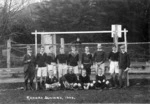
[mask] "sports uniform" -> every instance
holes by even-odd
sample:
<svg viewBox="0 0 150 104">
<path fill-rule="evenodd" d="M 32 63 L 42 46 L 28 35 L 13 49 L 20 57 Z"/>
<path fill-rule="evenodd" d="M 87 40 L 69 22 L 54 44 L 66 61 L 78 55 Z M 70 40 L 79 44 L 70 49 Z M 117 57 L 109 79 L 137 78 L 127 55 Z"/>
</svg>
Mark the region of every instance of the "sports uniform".
<svg viewBox="0 0 150 104">
<path fill-rule="evenodd" d="M 47 68 L 46 67 L 47 57 L 46 53 L 38 53 L 36 57 L 36 65 L 38 65 L 37 76 L 38 77 L 46 77 L 47 75 Z"/>
<path fill-rule="evenodd" d="M 86 70 L 87 75 L 90 75 L 91 74 L 91 70 L 92 60 L 92 53 L 91 55 L 88 51 L 88 53 L 83 53 L 82 56 L 82 60 L 81 61 L 83 65 L 85 70 Z"/>
<path fill-rule="evenodd" d="M 84 89 L 89 89 L 90 85 L 90 77 L 87 75 L 81 75 L 83 74 L 79 75 L 79 82 L 81 83 L 81 87 Z"/>
<path fill-rule="evenodd" d="M 96 63 L 96 73 L 98 69 L 101 68 L 103 70 L 103 74 L 105 69 L 105 68 L 106 54 L 103 50 L 99 51 L 99 50 L 95 52 L 93 58 Z"/>
<path fill-rule="evenodd" d="M 109 72 L 112 74 L 115 73 L 119 73 L 118 58 L 119 60 L 119 52 L 112 52 L 114 51 L 110 52 L 108 58 L 110 61 L 110 68 Z"/>
<path fill-rule="evenodd" d="M 67 61 L 67 55 L 65 54 L 58 54 L 56 57 L 56 61 L 58 65 L 58 76 L 60 79 L 63 75 L 67 74 L 67 68 L 68 70 Z"/>
<path fill-rule="evenodd" d="M 49 74 L 49 71 L 53 70 L 55 76 L 57 73 L 56 66 L 55 62 L 56 64 L 55 60 L 55 56 L 54 53 L 49 53 L 48 52 L 46 61 L 47 65 L 48 72 Z"/>
<path fill-rule="evenodd" d="M 120 47 L 121 49 L 121 51 L 119 55 L 119 81 L 120 87 L 123 87 L 123 81 L 125 83 L 124 86 L 125 87 L 127 87 L 127 74 L 130 67 L 130 58 L 127 52 L 125 52 L 125 46 L 124 45 Z"/>
<path fill-rule="evenodd" d="M 62 88 L 71 89 L 75 88 L 74 87 L 74 84 L 77 83 L 77 78 L 76 74 L 72 73 L 68 73 L 66 74 L 60 78 L 60 81 Z"/>
<path fill-rule="evenodd" d="M 96 76 L 96 80 L 95 87 L 96 88 L 104 89 L 105 87 L 108 88 L 109 86 L 109 81 L 107 80 L 106 79 L 105 75 L 101 75 L 97 74 Z"/>
<path fill-rule="evenodd" d="M 48 76 L 46 79 L 46 85 L 45 83 L 46 89 L 47 90 L 55 90 L 59 89 L 60 85 L 60 83 L 59 83 L 57 78 L 54 76 Z"/>
<path fill-rule="evenodd" d="M 70 52 L 68 56 L 68 62 L 67 62 L 70 67 L 72 67 L 73 71 L 75 74 L 79 74 L 78 63 L 79 59 L 79 55 L 77 51 L 73 52 Z"/>
</svg>

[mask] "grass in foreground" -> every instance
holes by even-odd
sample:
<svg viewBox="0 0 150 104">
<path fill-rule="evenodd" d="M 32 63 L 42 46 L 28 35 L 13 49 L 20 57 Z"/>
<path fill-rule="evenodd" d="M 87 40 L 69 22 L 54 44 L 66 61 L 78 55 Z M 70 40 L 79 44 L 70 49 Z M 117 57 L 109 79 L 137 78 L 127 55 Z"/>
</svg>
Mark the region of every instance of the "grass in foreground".
<svg viewBox="0 0 150 104">
<path fill-rule="evenodd" d="M 41 103 L 45 104 L 56 103 L 150 103 L 150 87 L 149 85 L 139 86 L 133 86 L 126 89 L 121 89 L 105 90 L 101 91 L 97 90 L 79 90 L 71 91 L 67 90 L 63 91 L 64 90 L 54 91 L 28 91 L 18 90 L 15 88 L 22 87 L 23 83 L 15 83 L 13 84 L 1 84 L 0 87 L 0 104 L 33 104 L 33 103 L 37 104 L 41 104 Z"/>
</svg>

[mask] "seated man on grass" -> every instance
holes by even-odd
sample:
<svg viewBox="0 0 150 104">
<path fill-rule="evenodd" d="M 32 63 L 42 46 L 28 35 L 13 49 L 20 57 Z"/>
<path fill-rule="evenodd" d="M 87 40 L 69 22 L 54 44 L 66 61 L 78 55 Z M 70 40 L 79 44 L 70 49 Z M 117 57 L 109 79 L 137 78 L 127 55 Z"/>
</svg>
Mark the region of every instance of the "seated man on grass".
<svg viewBox="0 0 150 104">
<path fill-rule="evenodd" d="M 106 78 L 101 68 L 100 69 L 99 67 L 98 72 L 96 76 L 96 81 L 94 82 L 95 84 L 94 85 L 96 89 L 101 90 L 105 88 L 109 88 L 109 82 Z"/>
<path fill-rule="evenodd" d="M 77 82 L 77 78 L 76 74 L 74 74 L 72 67 L 68 67 L 70 68 L 68 69 L 67 74 L 66 74 L 60 78 L 61 87 L 64 89 L 68 89 L 73 90 L 74 88 L 74 84 L 75 86 Z"/>
<path fill-rule="evenodd" d="M 93 87 L 93 85 L 94 84 L 90 83 L 90 79 L 89 74 L 88 76 L 86 70 L 83 69 L 81 75 L 79 75 L 79 81 L 81 85 L 82 89 L 86 89 L 86 90 Z"/>
<path fill-rule="evenodd" d="M 46 79 L 46 85 L 45 83 L 46 90 L 58 90 L 60 87 L 60 82 L 59 84 L 58 80 L 54 75 L 54 74 L 53 70 L 50 70 L 49 73 L 48 77 Z"/>
</svg>

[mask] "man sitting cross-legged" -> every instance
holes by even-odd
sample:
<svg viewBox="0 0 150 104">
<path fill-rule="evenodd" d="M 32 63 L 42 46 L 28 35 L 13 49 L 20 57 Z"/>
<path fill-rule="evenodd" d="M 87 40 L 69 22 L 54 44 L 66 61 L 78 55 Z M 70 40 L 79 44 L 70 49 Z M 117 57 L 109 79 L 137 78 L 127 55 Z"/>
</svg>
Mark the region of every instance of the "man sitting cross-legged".
<svg viewBox="0 0 150 104">
<path fill-rule="evenodd" d="M 83 69 L 81 75 L 79 75 L 79 82 L 81 83 L 82 89 L 88 89 L 93 87 L 93 85 L 94 84 L 90 83 L 90 78 L 87 74 L 86 70 Z"/>
<path fill-rule="evenodd" d="M 54 76 L 54 72 L 55 71 L 51 70 L 50 69 L 48 77 L 46 79 L 46 85 L 45 83 L 46 90 L 56 90 L 60 88 L 60 82 L 59 84 L 58 79 Z"/>
<path fill-rule="evenodd" d="M 77 78 L 76 74 L 74 74 L 72 67 L 69 67 L 68 72 L 67 70 L 67 74 L 66 74 L 60 78 L 61 87 L 67 89 L 72 89 L 70 90 L 74 89 L 74 86 L 77 82 Z"/>
<path fill-rule="evenodd" d="M 94 85 L 96 89 L 100 89 L 101 90 L 105 88 L 108 88 L 109 86 L 109 82 L 110 81 L 106 80 L 105 74 L 104 76 L 103 72 L 101 68 L 98 69 L 98 74 L 96 76 L 96 81 L 94 82 L 95 84 Z"/>
</svg>

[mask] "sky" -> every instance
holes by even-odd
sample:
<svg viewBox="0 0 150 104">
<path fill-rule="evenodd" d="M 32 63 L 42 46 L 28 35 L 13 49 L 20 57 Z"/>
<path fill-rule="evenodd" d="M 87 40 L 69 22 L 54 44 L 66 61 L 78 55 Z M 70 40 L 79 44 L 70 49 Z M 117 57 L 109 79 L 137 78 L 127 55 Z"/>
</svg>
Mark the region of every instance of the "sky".
<svg viewBox="0 0 150 104">
<path fill-rule="evenodd" d="M 13 4 L 17 4 L 20 5 L 23 1 L 26 2 L 27 1 L 29 3 L 33 3 L 43 1 L 41 0 L 12 0 L 13 3 Z M 5 0 L 0 0 L 0 5 L 4 5 L 4 1 L 7 1 Z M 7 0 L 10 1 L 11 1 L 11 0 Z"/>
</svg>

